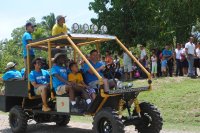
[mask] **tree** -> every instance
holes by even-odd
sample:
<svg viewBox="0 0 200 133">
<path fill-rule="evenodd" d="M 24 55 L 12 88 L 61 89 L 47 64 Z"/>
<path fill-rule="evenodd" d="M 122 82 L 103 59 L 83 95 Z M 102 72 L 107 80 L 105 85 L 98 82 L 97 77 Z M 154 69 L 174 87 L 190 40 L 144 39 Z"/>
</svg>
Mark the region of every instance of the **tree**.
<svg viewBox="0 0 200 133">
<path fill-rule="evenodd" d="M 127 1 L 121 0 L 94 0 L 94 2 L 90 2 L 89 9 L 94 11 L 98 16 L 97 18 L 92 18 L 91 21 L 99 26 L 105 24 L 108 28 L 109 34 L 113 34 L 121 38 L 126 44 L 135 46 L 139 43 L 145 44 L 148 42 L 155 42 L 154 46 L 158 47 L 162 47 L 167 43 L 172 43 L 175 35 L 178 41 L 182 42 L 186 41 L 189 35 L 190 35 L 191 27 L 196 21 L 196 19 L 200 17 L 200 13 L 198 9 L 200 5 L 200 2 L 197 0 L 169 0 L 165 1 L 151 0 L 125 0 Z"/>
<path fill-rule="evenodd" d="M 44 20 L 40 23 L 44 26 L 44 28 L 46 31 L 49 37 L 50 35 L 51 37 L 51 32 L 53 27 L 56 22 L 56 19 L 54 13 L 50 13 L 50 15 L 45 16 L 41 19 Z"/>
</svg>

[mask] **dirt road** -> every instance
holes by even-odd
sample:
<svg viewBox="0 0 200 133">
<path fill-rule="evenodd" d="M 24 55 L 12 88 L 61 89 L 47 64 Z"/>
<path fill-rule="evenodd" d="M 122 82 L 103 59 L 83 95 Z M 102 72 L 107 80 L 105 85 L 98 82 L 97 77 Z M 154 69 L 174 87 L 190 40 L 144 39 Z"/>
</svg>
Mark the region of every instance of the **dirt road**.
<svg viewBox="0 0 200 133">
<path fill-rule="evenodd" d="M 86 123 L 70 122 L 68 126 L 66 127 L 56 127 L 54 123 L 42 124 L 35 124 L 35 122 L 33 121 L 31 122 L 29 122 L 29 127 L 28 125 L 27 133 L 92 133 L 92 124 L 90 123 Z M 4 115 L 0 115 L 0 133 L 12 133 L 9 126 L 8 121 L 8 116 Z M 125 127 L 126 133 L 137 133 L 134 128 L 133 126 Z M 163 131 L 160 133 L 189 133 L 191 132 L 174 131 Z"/>
</svg>

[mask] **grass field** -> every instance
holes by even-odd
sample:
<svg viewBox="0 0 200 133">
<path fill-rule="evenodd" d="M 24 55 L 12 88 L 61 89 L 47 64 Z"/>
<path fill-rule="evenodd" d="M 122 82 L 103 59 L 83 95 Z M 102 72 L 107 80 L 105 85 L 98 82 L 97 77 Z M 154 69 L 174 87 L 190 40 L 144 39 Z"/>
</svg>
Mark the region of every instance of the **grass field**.
<svg viewBox="0 0 200 133">
<path fill-rule="evenodd" d="M 164 121 L 164 129 L 171 130 L 192 131 L 197 131 L 197 133 L 200 129 L 200 79 L 192 79 L 184 77 L 173 77 L 171 78 L 165 78 L 155 79 L 153 82 L 153 90 L 154 91 L 141 93 L 139 96 L 139 100 L 142 101 L 147 101 L 152 103 L 158 107 L 162 114 Z M 72 121 L 90 122 L 92 121 L 92 117 L 72 117 Z M 142 80 L 138 80 L 133 82 L 136 86 L 146 84 L 146 81 Z"/>
</svg>

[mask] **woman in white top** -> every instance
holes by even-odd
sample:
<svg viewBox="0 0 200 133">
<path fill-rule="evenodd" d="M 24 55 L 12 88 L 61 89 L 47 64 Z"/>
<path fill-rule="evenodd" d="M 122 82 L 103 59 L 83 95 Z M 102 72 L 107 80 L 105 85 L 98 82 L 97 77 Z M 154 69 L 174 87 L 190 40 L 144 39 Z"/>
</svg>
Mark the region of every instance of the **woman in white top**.
<svg viewBox="0 0 200 133">
<path fill-rule="evenodd" d="M 200 70 L 200 42 L 198 42 L 196 46 L 196 65 L 195 63 L 197 69 L 198 67 Z"/>
<path fill-rule="evenodd" d="M 157 58 L 155 54 L 153 54 L 151 58 L 152 65 L 151 69 L 152 67 L 151 73 L 153 75 L 151 76 L 155 78 L 157 73 Z"/>
</svg>

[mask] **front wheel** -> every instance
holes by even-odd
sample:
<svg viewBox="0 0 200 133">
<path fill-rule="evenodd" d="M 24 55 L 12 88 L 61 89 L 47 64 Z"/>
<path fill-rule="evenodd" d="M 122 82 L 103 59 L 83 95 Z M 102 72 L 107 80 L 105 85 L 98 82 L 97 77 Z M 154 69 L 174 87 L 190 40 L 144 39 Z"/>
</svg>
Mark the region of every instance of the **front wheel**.
<svg viewBox="0 0 200 133">
<path fill-rule="evenodd" d="M 99 111 L 94 117 L 93 128 L 93 132 L 98 133 L 124 133 L 124 126 L 121 120 L 116 112 L 111 109 L 103 109 Z"/>
<path fill-rule="evenodd" d="M 18 106 L 15 106 L 10 110 L 9 115 L 9 121 L 11 129 L 13 133 L 24 133 L 26 131 L 27 127 L 27 118 L 25 113 L 22 108 Z"/>
<path fill-rule="evenodd" d="M 139 133 L 160 133 L 161 129 L 162 131 L 163 120 L 160 113 L 157 108 L 153 105 L 149 103 L 145 102 L 141 103 L 140 102 L 141 113 L 142 123 L 141 123 L 137 125 L 135 125 L 135 127 L 138 132 Z M 134 110 L 133 115 L 137 115 L 137 114 Z"/>
</svg>

